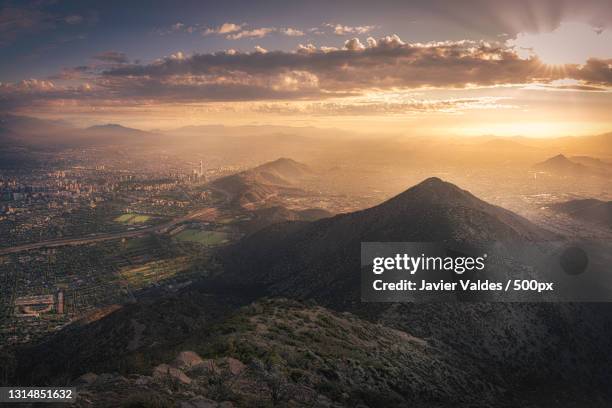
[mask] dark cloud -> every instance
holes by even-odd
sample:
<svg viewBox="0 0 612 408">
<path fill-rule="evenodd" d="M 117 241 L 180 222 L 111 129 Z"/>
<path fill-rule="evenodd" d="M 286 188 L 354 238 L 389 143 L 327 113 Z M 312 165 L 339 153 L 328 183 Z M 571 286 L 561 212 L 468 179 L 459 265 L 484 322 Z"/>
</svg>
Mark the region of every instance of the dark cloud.
<svg viewBox="0 0 612 408">
<path fill-rule="evenodd" d="M 574 89 L 590 90 L 612 87 L 612 60 L 591 59 L 585 65 L 567 65 L 552 69 L 534 57 L 526 59 L 518 56 L 515 50 L 500 44 L 468 41 L 409 44 L 394 35 L 377 39 L 369 38 L 363 42 L 357 39 L 348 40 L 343 49 L 302 45 L 294 52 L 275 51 L 244 53 L 233 51 L 186 56 L 180 52 L 149 64 L 128 63 L 126 54 L 113 51 L 98 54 L 95 58 L 110 65 L 73 68 L 64 72 L 60 79 L 79 79 L 88 85 L 80 88 L 63 88 L 44 81 L 4 84 L 0 89 L 0 98 L 4 98 L 4 104 L 17 104 L 37 99 L 47 101 L 58 99 L 115 100 L 122 105 L 127 101 L 168 102 L 247 101 L 276 100 L 322 100 L 359 95 L 371 91 L 416 89 L 425 87 L 442 88 L 526 84 L 547 84 L 555 87 L 554 81 L 562 79 L 575 79 Z M 401 104 L 396 106 L 388 105 L 383 108 L 387 111 L 400 111 L 405 105 Z M 341 113 L 344 107 L 327 105 Z"/>
<path fill-rule="evenodd" d="M 512 50 L 502 46 L 479 42 L 445 42 L 433 44 L 405 44 L 398 36 L 389 36 L 377 40 L 369 39 L 366 45 L 356 39 L 347 41 L 344 49 L 318 49 L 311 45 L 300 47 L 299 52 L 235 53 L 196 54 L 185 58 L 169 58 L 147 65 L 127 65 L 104 71 L 104 77 L 132 81 L 137 78 L 170 82 L 179 78 L 190 78 L 212 83 L 231 80 L 261 83 L 277 79 L 291 84 L 291 76 L 297 73 L 316 85 L 321 92 L 352 92 L 369 89 L 436 87 L 464 87 L 468 85 L 489 85 L 525 83 L 558 79 L 560 75 L 551 75 L 537 59 L 522 59 Z"/>
<path fill-rule="evenodd" d="M 585 65 L 573 65 L 570 69 L 569 75 L 574 79 L 580 80 L 591 85 L 603 85 L 612 86 L 612 59 L 603 60 L 601 59 L 589 59 Z"/>
</svg>

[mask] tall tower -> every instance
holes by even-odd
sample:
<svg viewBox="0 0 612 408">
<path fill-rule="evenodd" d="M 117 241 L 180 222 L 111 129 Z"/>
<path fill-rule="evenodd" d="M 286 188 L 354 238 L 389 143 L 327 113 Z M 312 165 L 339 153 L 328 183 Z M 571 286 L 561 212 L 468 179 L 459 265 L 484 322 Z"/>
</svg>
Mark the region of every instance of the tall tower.
<svg viewBox="0 0 612 408">
<path fill-rule="evenodd" d="M 204 161 L 200 160 L 200 170 L 199 175 L 202 179 L 204 176 L 204 167 L 203 162 Z"/>
<path fill-rule="evenodd" d="M 60 290 L 57 294 L 57 309 L 56 307 L 57 314 L 64 314 L 64 300 L 63 291 Z"/>
</svg>

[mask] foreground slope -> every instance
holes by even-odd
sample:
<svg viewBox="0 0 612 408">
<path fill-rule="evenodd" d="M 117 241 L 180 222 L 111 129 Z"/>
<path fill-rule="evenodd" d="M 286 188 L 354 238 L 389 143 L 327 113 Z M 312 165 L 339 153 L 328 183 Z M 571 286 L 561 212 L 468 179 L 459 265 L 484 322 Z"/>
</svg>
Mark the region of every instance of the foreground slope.
<svg viewBox="0 0 612 408">
<path fill-rule="evenodd" d="M 213 407 L 219 402 L 230 400 L 239 407 L 273 406 L 294 407 L 344 407 L 351 406 L 381 407 L 433 406 L 444 407 L 479 406 L 502 399 L 502 392 L 478 370 L 449 353 L 439 350 L 435 344 L 400 331 L 366 321 L 345 313 L 337 313 L 324 308 L 281 299 L 259 301 L 238 310 L 221 323 L 211 326 L 170 349 L 163 363 L 168 365 L 171 376 L 165 380 L 160 374 L 160 366 L 145 369 L 141 374 L 129 376 L 110 375 L 99 372 L 82 378 L 88 383 L 79 388 L 95 406 L 116 406 L 127 397 L 145 394 L 140 400 L 162 400 L 168 403 L 183 403 L 185 408 L 205 401 Z M 189 357 L 189 365 L 184 364 L 185 356 Z"/>
</svg>

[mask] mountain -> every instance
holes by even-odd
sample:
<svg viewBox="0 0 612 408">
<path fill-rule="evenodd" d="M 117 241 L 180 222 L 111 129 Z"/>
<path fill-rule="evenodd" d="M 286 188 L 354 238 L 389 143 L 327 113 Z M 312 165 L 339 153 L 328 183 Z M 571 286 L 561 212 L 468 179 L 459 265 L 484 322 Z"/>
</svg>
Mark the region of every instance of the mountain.
<svg viewBox="0 0 612 408">
<path fill-rule="evenodd" d="M 222 253 L 227 279 L 252 284 L 268 296 L 278 296 L 311 301 L 332 309 L 349 312 L 437 344 L 440 350 L 451 350 L 472 367 L 478 367 L 494 378 L 502 378 L 509 395 L 528 391 L 535 384 L 542 389 L 571 390 L 575 376 L 564 374 L 570 371 L 580 372 L 583 380 L 599 393 L 603 391 L 602 384 L 612 378 L 612 353 L 598 351 L 612 346 L 609 330 L 612 323 L 612 309 L 607 305 L 463 302 L 453 303 L 363 303 L 360 297 L 360 242 L 389 242 L 398 241 L 466 243 L 472 246 L 509 242 L 532 243 L 535 247 L 544 241 L 558 238 L 514 213 L 487 203 L 456 186 L 436 178 L 430 178 L 376 207 L 349 214 L 343 214 L 313 222 L 291 222 L 273 225 L 244 239 Z M 581 398 L 584 393 L 578 392 L 573 398 Z"/>
<path fill-rule="evenodd" d="M 231 203 L 238 206 L 251 208 L 256 207 L 264 203 L 269 199 L 278 195 L 280 191 L 287 192 L 293 191 L 297 193 L 301 191 L 298 186 L 302 180 L 313 174 L 312 170 L 307 166 L 303 164 L 287 158 L 281 158 L 274 161 L 268 162 L 254 168 L 213 181 L 211 186 L 220 190 L 229 196 Z"/>
<path fill-rule="evenodd" d="M 185 407 L 196 407 L 195 400 L 231 401 L 237 406 L 403 407 L 407 406 L 438 407 L 607 407 L 612 397 L 609 385 L 612 375 L 612 308 L 607 304 L 519 303 L 472 302 L 383 304 L 359 302 L 360 241 L 426 241 L 471 242 L 476 245 L 508 240 L 534 244 L 552 235 L 513 213 L 487 203 L 452 184 L 432 177 L 374 208 L 310 222 L 299 221 L 274 224 L 218 254 L 218 260 L 225 269 L 220 280 L 199 282 L 169 298 L 149 300 L 127 305 L 99 319 L 70 325 L 42 344 L 22 347 L 17 353 L 18 384 L 64 384 L 91 370 L 98 374 L 83 377 L 87 400 L 99 401 L 99 406 L 117 406 L 116 401 L 139 394 L 148 401 L 162 395 Z M 191 350 L 205 360 L 196 367 L 182 367 L 177 358 Z M 222 374 L 231 360 L 236 373 Z M 272 299 L 280 296 L 304 301 Z"/>
<path fill-rule="evenodd" d="M 274 225 L 255 234 L 226 251 L 226 269 L 240 276 L 241 280 L 256 282 L 269 290 L 271 294 L 301 298 L 314 298 L 338 308 L 350 308 L 351 304 L 359 303 L 359 277 L 354 275 L 360 270 L 360 242 L 446 242 L 466 244 L 477 247 L 487 245 L 493 242 L 536 241 L 551 239 L 552 235 L 523 218 L 507 210 L 487 203 L 454 185 L 435 178 L 430 178 L 378 206 L 349 214 L 343 214 L 310 223 L 297 222 Z"/>
<path fill-rule="evenodd" d="M 61 131 L 72 128 L 70 124 L 64 121 L 58 120 L 41 119 L 32 117 L 13 115 L 8 114 L 4 115 L 0 115 L 0 130 L 4 132 L 10 131 L 14 133 L 20 133 L 29 135 Z"/>
<path fill-rule="evenodd" d="M 612 159 L 612 132 L 603 134 L 587 136 L 558 138 L 552 141 L 552 144 L 556 145 L 559 150 L 557 151 L 570 152 L 575 155 L 602 155 Z"/>
<path fill-rule="evenodd" d="M 554 210 L 568 215 L 579 220 L 590 222 L 605 227 L 612 228 L 612 201 L 603 201 L 595 199 L 578 199 L 554 204 L 550 207 Z"/>
<path fill-rule="evenodd" d="M 4 139 L 22 145 L 35 148 L 42 147 L 67 147 L 114 144 L 119 144 L 139 142 L 150 142 L 160 135 L 115 124 L 98 125 L 82 129 L 77 128 L 63 121 L 51 120 L 12 115 L 5 115 L 0 117 L 0 141 Z"/>
<path fill-rule="evenodd" d="M 582 164 L 576 163 L 570 160 L 564 154 L 560 154 L 536 164 L 532 167 L 536 170 L 558 175 L 562 175 L 577 176 L 582 175 L 588 172 L 589 168 Z"/>
<path fill-rule="evenodd" d="M 315 221 L 324 218 L 331 217 L 333 214 L 325 210 L 317 208 L 306 209 L 304 210 L 294 210 L 286 208 L 282 206 L 274 206 L 270 207 L 266 207 L 252 211 L 253 218 L 246 223 L 245 228 L 247 231 L 252 232 L 260 230 L 270 225 L 288 221 Z"/>
<path fill-rule="evenodd" d="M 42 119 L 31 117 L 6 114 L 7 115 L 0 115 L 0 142 L 29 146 L 44 145 L 51 145 L 59 143 L 63 143 L 66 139 L 66 135 L 72 132 L 76 129 L 65 121 Z"/>
<path fill-rule="evenodd" d="M 153 133 L 133 128 L 126 127 L 118 124 L 107 124 L 103 125 L 97 125 L 89 127 L 81 131 L 76 132 L 80 142 L 86 144 L 97 144 L 101 145 L 112 144 L 130 144 L 149 143 L 156 142 L 160 135 Z"/>
<path fill-rule="evenodd" d="M 562 154 L 560 154 L 533 166 L 535 170 L 559 176 L 580 177 L 588 176 L 603 177 L 609 177 L 612 171 L 612 167 L 603 161 L 586 156 L 577 156 L 571 160 Z"/>
<path fill-rule="evenodd" d="M 609 170 L 612 169 L 612 163 L 607 161 L 592 157 L 588 156 L 570 156 L 570 160 L 576 163 L 596 168 Z"/>
</svg>

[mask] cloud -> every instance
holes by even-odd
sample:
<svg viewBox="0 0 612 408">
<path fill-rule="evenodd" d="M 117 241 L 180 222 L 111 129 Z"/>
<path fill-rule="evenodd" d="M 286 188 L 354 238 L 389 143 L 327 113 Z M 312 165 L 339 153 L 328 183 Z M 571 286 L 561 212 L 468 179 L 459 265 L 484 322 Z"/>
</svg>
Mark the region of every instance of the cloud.
<svg viewBox="0 0 612 408">
<path fill-rule="evenodd" d="M 224 34 L 231 33 L 238 31 L 242 28 L 243 24 L 225 23 L 219 27 L 217 32 L 220 34 Z"/>
<path fill-rule="evenodd" d="M 68 80 L 73 80 L 82 79 L 88 77 L 94 73 L 93 68 L 89 66 L 84 65 L 80 66 L 73 67 L 63 68 L 59 74 L 53 75 L 49 78 L 53 80 L 57 79 Z"/>
<path fill-rule="evenodd" d="M 344 48 L 351 51 L 360 51 L 365 49 L 366 47 L 362 44 L 358 38 L 353 38 L 351 39 L 346 41 L 344 45 Z"/>
<path fill-rule="evenodd" d="M 252 29 L 242 30 L 233 33 L 226 36 L 226 39 L 237 40 L 247 38 L 262 38 L 272 33 L 278 33 L 282 34 L 286 36 L 295 37 L 303 36 L 304 32 L 298 29 L 289 27 L 284 28 L 270 27 L 263 27 Z"/>
<path fill-rule="evenodd" d="M 126 54 L 121 52 L 113 51 L 107 51 L 94 55 L 92 58 L 96 60 L 108 63 L 123 64 L 130 62 Z"/>
<path fill-rule="evenodd" d="M 429 113 L 433 112 L 448 113 L 461 113 L 469 110 L 484 109 L 517 109 L 515 105 L 504 103 L 507 98 L 501 97 L 460 98 L 442 99 L 421 99 L 396 95 L 385 95 L 386 101 L 381 98 L 375 100 L 360 98 L 349 98 L 342 100 L 303 103 L 299 102 L 293 103 L 263 103 L 255 104 L 251 110 L 258 113 L 289 115 L 352 116 L 377 115 L 402 115 L 416 113 Z"/>
<path fill-rule="evenodd" d="M 99 66 L 82 75 L 89 87 L 81 94 L 78 88 L 50 87 L 43 83 L 4 84 L 0 91 L 6 107 L 8 99 L 15 104 L 38 99 L 46 101 L 71 99 L 92 101 L 115 100 L 119 105 L 138 100 L 159 103 L 283 100 L 324 100 L 397 90 L 403 91 L 422 88 L 458 88 L 526 84 L 565 85 L 554 81 L 572 78 L 571 87 L 612 88 L 612 60 L 591 59 L 584 64 L 567 64 L 560 68 L 552 70 L 535 57 L 521 58 L 515 50 L 503 44 L 471 41 L 448 41 L 422 44 L 404 42 L 397 34 L 376 39 L 369 38 L 364 42 L 357 38 L 348 40 L 342 49 L 301 43 L 295 51 L 275 51 L 256 46 L 254 52 L 242 52 L 232 49 L 222 52 L 186 55 L 180 52 L 147 64 L 129 63 L 125 54 L 114 52 L 100 53 L 96 59 L 113 64 Z"/>
<path fill-rule="evenodd" d="M 305 35 L 303 31 L 297 28 L 291 27 L 270 27 L 248 28 L 246 23 L 237 24 L 237 23 L 226 22 L 217 27 L 209 27 L 203 28 L 198 25 L 187 25 L 181 22 L 177 22 L 169 27 L 169 29 L 158 30 L 158 33 L 162 35 L 179 32 L 184 32 L 191 33 L 200 32 L 202 36 L 217 35 L 224 35 L 227 40 L 236 40 L 248 38 L 262 38 L 272 33 L 277 33 L 291 37 L 297 37 Z"/>
<path fill-rule="evenodd" d="M 261 27 L 263 28 L 258 28 L 250 30 L 243 30 L 226 36 L 226 39 L 236 40 L 246 38 L 262 38 L 273 32 L 277 31 L 277 29 L 273 27 Z"/>
<path fill-rule="evenodd" d="M 240 31 L 246 24 L 238 24 L 227 22 L 215 28 L 207 28 L 202 31 L 202 35 L 221 34 L 219 35 L 234 33 Z"/>
<path fill-rule="evenodd" d="M 317 52 L 319 52 L 318 51 L 317 47 L 313 44 L 309 43 L 310 44 L 302 45 L 304 44 L 299 44 L 297 49 L 296 52 L 300 54 L 313 54 Z"/>
<path fill-rule="evenodd" d="M 376 27 L 372 25 L 358 26 L 349 26 L 338 24 L 325 24 L 325 26 L 333 29 L 333 34 L 340 36 L 360 34 L 365 34 L 373 30 Z"/>
<path fill-rule="evenodd" d="M 140 77 L 163 80 L 184 76 L 204 78 L 208 81 L 236 76 L 261 80 L 296 71 L 308 72 L 317 77 L 321 93 L 338 92 L 351 92 L 376 88 L 462 87 L 474 85 L 485 86 L 501 84 L 512 84 L 559 79 L 560 74 L 548 73 L 536 58 L 522 59 L 513 50 L 500 45 L 469 41 L 451 42 L 442 42 L 431 44 L 405 44 L 396 34 L 375 40 L 370 40 L 364 45 L 357 37 L 347 41 L 344 49 L 318 48 L 312 44 L 299 45 L 295 53 L 276 51 L 256 56 L 247 53 L 225 54 L 196 54 L 180 62 L 165 60 L 147 65 L 130 65 L 106 71 L 104 76 L 124 79 Z M 584 78 L 588 75 L 586 71 L 580 73 Z"/>
<path fill-rule="evenodd" d="M 288 27 L 289 28 L 284 28 L 280 30 L 281 33 L 287 36 L 295 37 L 304 35 L 304 32 L 300 30 L 294 28 Z"/>
<path fill-rule="evenodd" d="M 599 59 L 591 58 L 583 65 L 573 65 L 566 68 L 568 77 L 582 81 L 587 84 L 591 85 L 612 86 L 612 59 Z"/>
<path fill-rule="evenodd" d="M 89 88 L 89 84 L 83 83 L 77 86 L 68 87 L 57 86 L 54 82 L 49 80 L 29 79 L 13 83 L 0 83 L 0 108 L 8 111 L 24 107 L 30 107 L 51 104 L 68 100 L 79 101 L 85 98 Z"/>
</svg>

